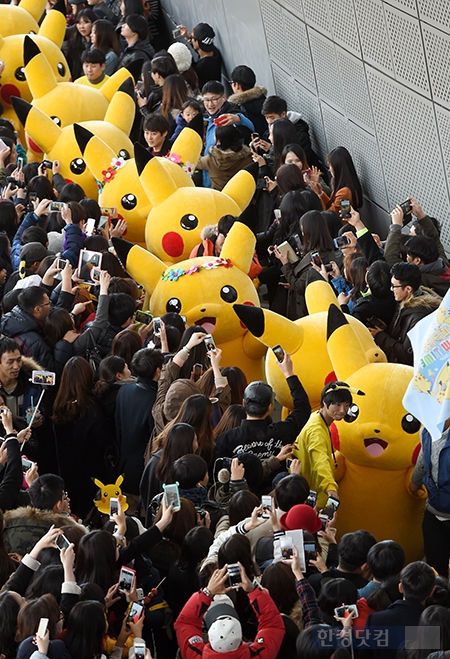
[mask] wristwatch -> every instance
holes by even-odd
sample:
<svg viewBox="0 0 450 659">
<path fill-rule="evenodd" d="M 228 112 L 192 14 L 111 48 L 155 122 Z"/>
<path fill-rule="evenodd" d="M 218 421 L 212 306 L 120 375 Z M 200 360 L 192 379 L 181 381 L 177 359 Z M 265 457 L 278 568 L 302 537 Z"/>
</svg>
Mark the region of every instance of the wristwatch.
<svg viewBox="0 0 450 659">
<path fill-rule="evenodd" d="M 202 590 L 204 594 L 212 599 L 214 597 L 210 590 L 206 587 L 205 586 Z"/>
</svg>

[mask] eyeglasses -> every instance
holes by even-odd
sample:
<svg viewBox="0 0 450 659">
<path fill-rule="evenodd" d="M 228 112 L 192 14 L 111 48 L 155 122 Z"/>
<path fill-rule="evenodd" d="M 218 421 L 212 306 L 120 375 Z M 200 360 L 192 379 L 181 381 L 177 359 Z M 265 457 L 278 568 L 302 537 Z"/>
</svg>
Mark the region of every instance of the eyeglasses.
<svg viewBox="0 0 450 659">
<path fill-rule="evenodd" d="M 393 290 L 397 288 L 405 288 L 405 286 L 403 285 L 392 285 L 391 284 L 390 289 Z"/>
<path fill-rule="evenodd" d="M 220 97 L 203 98 L 203 101 L 205 105 L 209 104 L 213 104 L 216 103 L 222 99 L 222 96 L 218 96 Z"/>
</svg>

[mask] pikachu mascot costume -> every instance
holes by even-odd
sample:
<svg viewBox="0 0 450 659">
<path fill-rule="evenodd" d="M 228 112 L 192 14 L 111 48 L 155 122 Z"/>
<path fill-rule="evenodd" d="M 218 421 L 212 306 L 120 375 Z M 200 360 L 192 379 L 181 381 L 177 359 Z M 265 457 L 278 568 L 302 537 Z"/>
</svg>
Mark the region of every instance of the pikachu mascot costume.
<svg viewBox="0 0 450 659">
<path fill-rule="evenodd" d="M 236 221 L 225 240 L 220 257 L 197 257 L 183 261 L 169 267 L 154 255 L 142 248 L 120 239 L 113 239 L 118 256 L 132 277 L 144 286 L 150 296 L 150 312 L 156 316 L 172 311 L 185 315 L 189 325 L 199 325 L 214 336 L 216 345 L 223 350 L 222 362 L 224 366 L 238 365 L 245 373 L 248 381 L 264 379 L 263 358 L 267 348 L 249 333 L 233 311 L 233 303 L 255 307 L 259 306 L 259 299 L 252 280 L 247 276 L 255 246 L 255 234 L 242 222 Z"/>
<path fill-rule="evenodd" d="M 0 4 L 0 32 L 3 37 L 18 34 L 23 34 L 32 33 L 37 34 L 39 30 L 38 22 L 44 13 L 46 5 L 46 0 L 22 0 L 18 6 L 11 4 Z"/>
<path fill-rule="evenodd" d="M 26 35 L 22 34 L 5 35 L 4 30 L 8 22 L 0 18 L 0 58 L 5 64 L 0 79 L 0 100 L 4 107 L 3 117 L 11 121 L 20 135 L 21 141 L 25 143 L 25 136 L 19 125 L 18 119 L 11 103 L 11 97 L 19 97 L 31 103 L 32 96 L 24 70 L 23 52 Z M 70 78 L 70 71 L 64 55 L 61 50 L 66 28 L 65 5 L 64 0 L 58 0 L 54 7 L 48 12 L 33 38 L 48 62 L 57 82 L 68 82 Z M 0 4 L 0 17 L 2 16 L 2 10 L 8 7 Z M 8 6 L 12 9 L 19 9 L 18 7 Z"/>
</svg>

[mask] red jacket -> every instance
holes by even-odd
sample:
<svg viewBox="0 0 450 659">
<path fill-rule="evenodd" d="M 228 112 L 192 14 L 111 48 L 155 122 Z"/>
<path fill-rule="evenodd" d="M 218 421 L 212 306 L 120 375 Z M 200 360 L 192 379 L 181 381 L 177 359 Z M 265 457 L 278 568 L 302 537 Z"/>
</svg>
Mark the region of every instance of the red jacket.
<svg viewBox="0 0 450 659">
<path fill-rule="evenodd" d="M 213 650 L 209 643 L 204 644 L 202 634 L 202 620 L 212 600 L 201 591 L 193 594 L 181 611 L 174 625 L 179 645 L 183 659 L 216 659 L 220 657 L 232 659 L 249 659 L 256 654 L 259 659 L 275 659 L 281 646 L 285 631 L 284 623 L 276 606 L 268 592 L 256 587 L 248 596 L 250 602 L 258 618 L 258 628 L 255 640 L 249 645 L 243 642 L 237 650 L 227 653 L 218 653 Z"/>
</svg>

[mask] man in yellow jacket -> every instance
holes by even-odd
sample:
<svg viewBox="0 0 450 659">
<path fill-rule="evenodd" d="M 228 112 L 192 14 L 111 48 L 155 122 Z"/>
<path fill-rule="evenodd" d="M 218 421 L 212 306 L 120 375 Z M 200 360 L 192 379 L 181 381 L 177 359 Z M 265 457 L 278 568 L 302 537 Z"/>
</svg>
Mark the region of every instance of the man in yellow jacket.
<svg viewBox="0 0 450 659">
<path fill-rule="evenodd" d="M 334 471 L 337 466 L 330 431 L 331 422 L 342 420 L 348 415 L 351 408 L 353 413 L 353 403 L 352 394 L 365 395 L 360 391 L 352 388 L 343 381 L 329 382 L 322 391 L 319 411 L 312 413 L 308 421 L 295 441 L 293 455 L 301 461 L 302 467 L 302 474 L 308 481 L 311 489 L 317 491 L 317 505 L 319 510 L 324 507 L 329 496 L 340 499 L 337 492 L 338 488 L 334 475 Z"/>
</svg>

